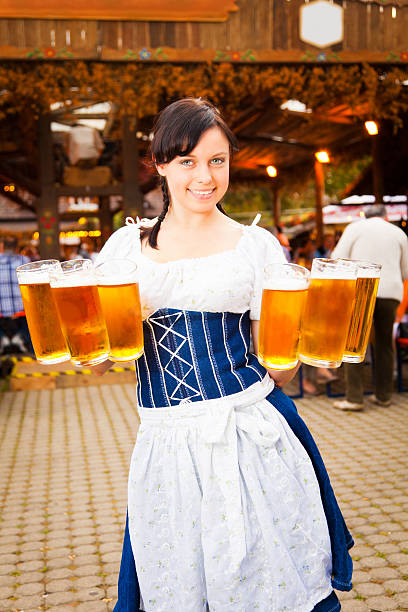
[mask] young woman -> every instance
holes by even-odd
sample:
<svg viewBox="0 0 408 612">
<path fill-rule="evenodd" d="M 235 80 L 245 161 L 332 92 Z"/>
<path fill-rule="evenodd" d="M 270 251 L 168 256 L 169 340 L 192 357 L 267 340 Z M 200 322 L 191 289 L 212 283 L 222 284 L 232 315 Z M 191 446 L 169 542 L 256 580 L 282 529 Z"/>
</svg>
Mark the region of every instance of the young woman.
<svg viewBox="0 0 408 612">
<path fill-rule="evenodd" d="M 148 612 L 253 612 L 336 612 L 341 608 L 332 587 L 350 590 L 352 564 L 347 550 L 352 544 L 315 443 L 291 401 L 279 390 L 296 372 L 266 371 L 249 351 L 251 332 L 256 352 L 264 265 L 286 261 L 279 243 L 269 232 L 255 226 L 243 226 L 225 215 L 220 203 L 228 187 L 230 158 L 236 146 L 235 138 L 215 107 L 200 99 L 184 99 L 170 105 L 160 114 L 154 127 L 151 154 L 162 185 L 164 206 L 157 220 L 136 224 L 130 221 L 110 238 L 97 259 L 130 258 L 138 263 L 144 326 L 144 355 L 136 362 L 138 407 L 141 422 L 130 466 L 128 497 L 128 512 L 116 612 L 136 612 L 140 608 Z M 98 367 L 101 373 L 110 363 Z"/>
</svg>

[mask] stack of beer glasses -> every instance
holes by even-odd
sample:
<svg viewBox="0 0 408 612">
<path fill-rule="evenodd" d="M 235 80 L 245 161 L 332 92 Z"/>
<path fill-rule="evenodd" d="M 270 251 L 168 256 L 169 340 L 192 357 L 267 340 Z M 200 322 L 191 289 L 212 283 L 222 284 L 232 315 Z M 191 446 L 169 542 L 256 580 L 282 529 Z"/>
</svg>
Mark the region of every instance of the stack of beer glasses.
<svg viewBox="0 0 408 612">
<path fill-rule="evenodd" d="M 53 268 L 50 272 L 50 283 L 62 330 L 71 354 L 71 362 L 78 366 L 94 365 L 105 361 L 109 355 L 109 342 L 99 296 L 95 272 L 91 260 L 77 259 L 75 260 L 62 262 L 59 268 Z"/>
<path fill-rule="evenodd" d="M 120 362 L 136 359 L 143 354 L 143 334 L 141 308 L 137 278 L 137 265 L 129 260 L 118 259 L 105 261 L 96 267 L 97 284 L 110 344 L 110 358 L 115 361 Z"/>
<path fill-rule="evenodd" d="M 355 301 L 354 307 L 351 318 L 343 360 L 344 362 L 357 363 L 364 361 L 369 339 L 380 275 L 381 265 L 367 262 L 354 260 L 353 262 L 358 266 Z"/>
<path fill-rule="evenodd" d="M 334 368 L 340 366 L 344 356 L 350 322 L 355 300 L 358 267 L 356 263 L 347 260 L 323 259 L 313 259 L 310 282 L 306 302 L 299 348 L 299 357 L 302 362 L 313 366 Z"/>
<path fill-rule="evenodd" d="M 17 268 L 17 277 L 19 282 L 24 308 L 32 342 L 36 357 L 39 362 L 45 364 L 55 364 L 70 360 L 70 353 L 61 330 L 57 311 L 50 287 L 49 271 L 60 269 L 60 262 L 51 259 L 24 264 Z"/>
<path fill-rule="evenodd" d="M 265 367 L 278 370 L 286 370 L 295 367 L 298 361 L 298 348 L 302 316 L 308 288 L 310 272 L 305 268 L 295 264 L 282 264 L 278 263 L 266 266 L 264 273 L 264 281 L 259 332 L 258 359 Z"/>
</svg>

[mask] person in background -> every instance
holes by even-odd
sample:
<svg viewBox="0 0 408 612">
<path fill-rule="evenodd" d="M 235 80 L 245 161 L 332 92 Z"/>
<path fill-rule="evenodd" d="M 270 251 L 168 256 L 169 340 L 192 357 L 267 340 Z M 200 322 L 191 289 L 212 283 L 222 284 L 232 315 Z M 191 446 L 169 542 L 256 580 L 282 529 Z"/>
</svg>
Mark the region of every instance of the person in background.
<svg viewBox="0 0 408 612">
<path fill-rule="evenodd" d="M 310 270 L 312 266 L 312 262 L 315 255 L 316 246 L 315 242 L 312 238 L 308 236 L 302 240 L 300 247 L 296 250 L 294 255 L 293 262 L 306 268 Z"/>
<path fill-rule="evenodd" d="M 281 226 L 277 225 L 276 228 L 276 232 L 277 230 L 276 236 L 281 246 L 284 253 L 285 257 L 289 263 L 292 261 L 291 252 L 291 248 L 288 237 L 283 233 Z"/>
<path fill-rule="evenodd" d="M 15 268 L 31 261 L 28 257 L 17 253 L 18 239 L 12 236 L 6 236 L 3 240 L 3 251 L 0 255 L 0 348 L 2 352 L 33 352 L 25 314 Z"/>
<path fill-rule="evenodd" d="M 332 252 L 335 246 L 335 237 L 333 233 L 324 234 L 322 244 L 316 249 L 315 253 L 315 257 L 320 258 L 330 258 Z"/>
<path fill-rule="evenodd" d="M 375 394 L 368 398 L 370 402 L 380 406 L 390 406 L 392 401 L 393 369 L 393 329 L 397 308 L 403 297 L 403 283 L 408 277 L 408 239 L 403 231 L 386 220 L 386 207 L 377 203 L 366 210 L 366 219 L 348 225 L 332 254 L 333 257 L 368 261 L 382 266 L 373 319 L 375 341 L 374 352 Z M 334 407 L 341 410 L 362 410 L 364 406 L 363 397 L 363 381 L 364 365 L 345 363 L 346 399 L 334 402 Z"/>
</svg>

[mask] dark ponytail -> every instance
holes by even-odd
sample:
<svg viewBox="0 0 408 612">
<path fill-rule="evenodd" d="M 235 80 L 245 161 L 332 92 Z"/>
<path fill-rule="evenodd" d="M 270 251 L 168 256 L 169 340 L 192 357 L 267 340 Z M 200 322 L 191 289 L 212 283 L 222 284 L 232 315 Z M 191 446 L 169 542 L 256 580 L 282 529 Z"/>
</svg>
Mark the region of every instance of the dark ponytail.
<svg viewBox="0 0 408 612">
<path fill-rule="evenodd" d="M 202 99 L 186 98 L 169 105 L 159 114 L 153 127 L 153 138 L 150 150 L 152 162 L 156 165 L 168 163 L 178 156 L 186 156 L 194 149 L 204 132 L 213 127 L 220 128 L 228 140 L 231 154 L 238 149 L 236 137 L 222 118 L 217 108 L 209 102 Z M 167 181 L 165 177 L 160 177 L 160 182 L 163 195 L 163 209 L 156 222 L 153 226 L 141 228 L 141 241 L 147 239 L 150 247 L 157 249 L 157 238 L 159 230 L 171 204 Z M 216 206 L 222 213 L 226 214 L 220 202 Z"/>
</svg>

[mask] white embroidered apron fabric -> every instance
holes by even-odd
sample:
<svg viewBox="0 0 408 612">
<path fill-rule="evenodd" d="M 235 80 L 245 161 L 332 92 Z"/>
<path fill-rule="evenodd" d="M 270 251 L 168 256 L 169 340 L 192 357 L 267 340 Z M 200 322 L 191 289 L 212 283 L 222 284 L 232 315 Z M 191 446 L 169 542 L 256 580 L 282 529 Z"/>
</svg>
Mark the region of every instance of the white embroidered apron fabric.
<svg viewBox="0 0 408 612">
<path fill-rule="evenodd" d="M 171 408 L 139 409 L 141 423 L 132 457 L 129 478 L 129 530 L 144 607 L 147 612 L 253 612 L 308 612 L 331 592 L 331 551 L 328 530 L 315 474 L 308 455 L 279 412 L 265 399 L 273 388 L 273 381 L 268 377 L 239 393 L 218 399 L 194 402 L 188 401 Z"/>
</svg>

